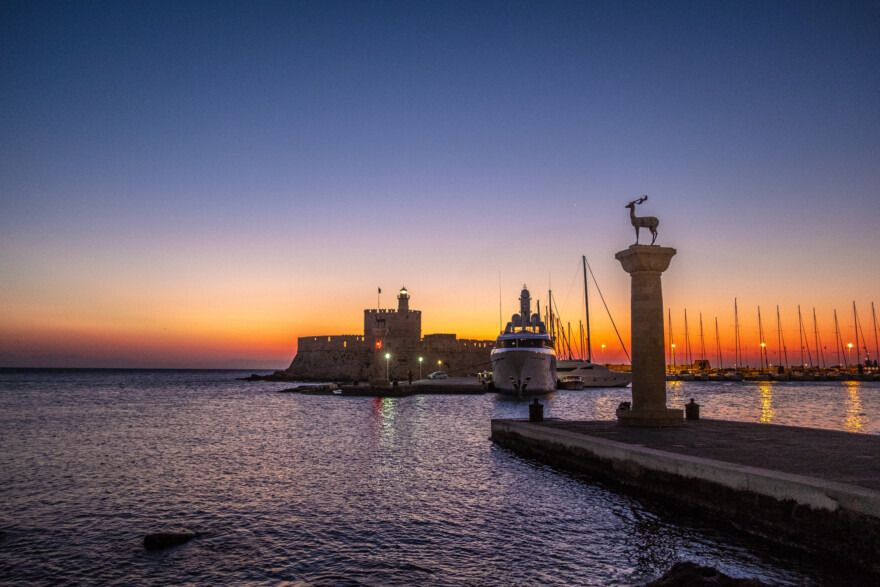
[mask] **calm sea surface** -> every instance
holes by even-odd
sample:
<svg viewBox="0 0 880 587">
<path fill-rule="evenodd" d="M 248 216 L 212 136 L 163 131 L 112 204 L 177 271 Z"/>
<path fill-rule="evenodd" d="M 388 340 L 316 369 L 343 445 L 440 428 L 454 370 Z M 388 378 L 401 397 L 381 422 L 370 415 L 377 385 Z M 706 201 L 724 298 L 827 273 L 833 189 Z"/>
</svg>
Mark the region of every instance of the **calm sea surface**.
<svg viewBox="0 0 880 587">
<path fill-rule="evenodd" d="M 398 399 L 349 398 L 275 393 L 291 385 L 235 380 L 250 372 L 135 370 L 0 370 L 0 584 L 211 584 L 232 583 L 314 585 L 520 585 L 532 584 L 637 585 L 653 579 L 681 559 L 714 566 L 731 575 L 790 585 L 817 585 L 839 582 L 832 571 L 647 501 L 617 492 L 588 478 L 559 472 L 496 447 L 489 441 L 490 418 L 526 417 L 527 404 L 495 396 L 420 396 Z M 880 383 L 715 383 L 669 383 L 670 406 L 680 406 L 694 396 L 704 417 L 784 424 L 880 434 Z M 611 419 L 618 402 L 630 399 L 628 388 L 590 391 L 561 391 L 546 399 L 545 415 L 570 419 Z M 179 528 L 203 533 L 185 546 L 147 553 L 141 546 L 144 534 Z"/>
</svg>

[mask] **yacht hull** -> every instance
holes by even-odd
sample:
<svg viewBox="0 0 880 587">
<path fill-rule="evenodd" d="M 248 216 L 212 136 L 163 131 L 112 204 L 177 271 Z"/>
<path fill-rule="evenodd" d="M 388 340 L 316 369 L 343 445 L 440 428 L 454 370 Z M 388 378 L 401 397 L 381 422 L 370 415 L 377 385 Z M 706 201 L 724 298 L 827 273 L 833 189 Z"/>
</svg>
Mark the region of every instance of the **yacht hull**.
<svg viewBox="0 0 880 587">
<path fill-rule="evenodd" d="M 553 392 L 556 388 L 556 361 L 555 352 L 551 349 L 537 349 L 507 348 L 493 350 L 491 357 L 494 385 L 496 391 L 503 394 L 516 395 L 535 395 Z"/>
</svg>

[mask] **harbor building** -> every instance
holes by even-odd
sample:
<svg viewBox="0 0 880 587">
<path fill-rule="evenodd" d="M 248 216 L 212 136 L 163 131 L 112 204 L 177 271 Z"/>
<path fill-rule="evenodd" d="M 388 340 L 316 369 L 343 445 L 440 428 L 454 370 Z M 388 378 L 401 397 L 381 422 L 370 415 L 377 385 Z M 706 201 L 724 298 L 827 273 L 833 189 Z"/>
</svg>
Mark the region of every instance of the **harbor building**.
<svg viewBox="0 0 880 587">
<path fill-rule="evenodd" d="M 435 371 L 445 371 L 450 376 L 473 376 L 481 371 L 490 369 L 489 356 L 495 340 L 458 339 L 456 334 L 442 333 L 421 335 L 421 311 L 409 308 L 410 294 L 404 286 L 397 295 L 398 309 L 365 309 L 363 315 L 363 333 L 354 335 L 331 335 L 299 337 L 296 355 L 287 371 L 293 377 L 301 379 L 368 381 L 388 379 L 406 380 L 411 372 L 414 380 Z"/>
</svg>

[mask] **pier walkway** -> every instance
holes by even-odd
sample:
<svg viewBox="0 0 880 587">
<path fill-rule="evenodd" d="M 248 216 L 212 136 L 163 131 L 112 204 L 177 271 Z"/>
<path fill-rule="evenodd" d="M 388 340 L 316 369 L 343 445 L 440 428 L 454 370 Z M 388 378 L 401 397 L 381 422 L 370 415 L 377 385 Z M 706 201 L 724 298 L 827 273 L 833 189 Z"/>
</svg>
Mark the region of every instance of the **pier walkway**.
<svg viewBox="0 0 880 587">
<path fill-rule="evenodd" d="M 620 426 L 614 421 L 544 421 L 544 426 L 652 449 L 779 472 L 806 476 L 873 489 L 880 490 L 880 436 L 779 425 L 701 419 L 687 421 L 685 426 L 673 428 L 633 428 Z"/>
<path fill-rule="evenodd" d="M 670 428 L 631 428 L 618 425 L 617 421 L 492 420 L 492 441 L 516 452 L 556 466 L 583 472 L 676 502 L 767 539 L 854 564 L 873 573 L 880 573 L 880 436 L 766 424 L 703 419 L 686 421 L 685 426 Z"/>
</svg>

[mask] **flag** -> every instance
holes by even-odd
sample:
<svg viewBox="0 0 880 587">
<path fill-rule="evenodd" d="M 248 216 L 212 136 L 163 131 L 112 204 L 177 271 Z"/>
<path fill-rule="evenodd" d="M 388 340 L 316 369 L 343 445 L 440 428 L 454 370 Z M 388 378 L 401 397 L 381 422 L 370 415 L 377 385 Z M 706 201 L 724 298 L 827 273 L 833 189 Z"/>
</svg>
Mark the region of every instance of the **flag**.
<svg viewBox="0 0 880 587">
<path fill-rule="evenodd" d="M 378 293 L 381 294 L 381 287 L 378 288 Z"/>
</svg>

